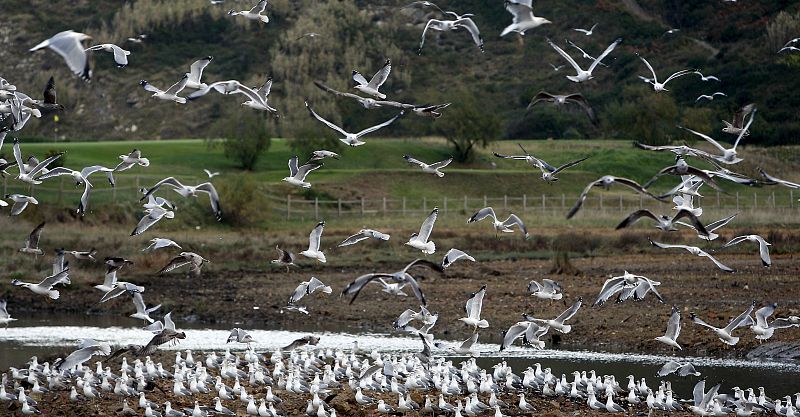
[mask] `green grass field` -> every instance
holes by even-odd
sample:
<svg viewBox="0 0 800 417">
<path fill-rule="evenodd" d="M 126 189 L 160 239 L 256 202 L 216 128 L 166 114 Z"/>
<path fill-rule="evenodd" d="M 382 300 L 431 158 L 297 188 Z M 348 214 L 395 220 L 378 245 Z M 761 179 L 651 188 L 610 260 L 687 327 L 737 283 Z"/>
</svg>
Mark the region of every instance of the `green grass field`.
<svg viewBox="0 0 800 417">
<path fill-rule="evenodd" d="M 243 192 L 260 191 L 272 200 L 271 206 L 277 213 L 287 205 L 281 202 L 291 193 L 299 219 L 312 217 L 311 207 L 302 200 L 344 201 L 347 210 L 362 198 L 369 200 L 370 211 L 382 211 L 380 199 L 387 198 L 389 210 L 400 211 L 400 201 L 406 198 L 408 210 L 420 210 L 442 204 L 446 196 L 452 211 L 461 207 L 464 196 L 470 198 L 469 209 L 482 205 L 484 196 L 495 207 L 505 205 L 504 196 L 508 196 L 516 208 L 524 195 L 529 206 L 541 206 L 541 195 L 547 195 L 547 214 L 558 214 L 573 203 L 587 183 L 605 174 L 624 176 L 644 182 L 660 169 L 674 162 L 672 154 L 642 151 L 625 141 L 520 141 L 526 150 L 556 166 L 583 157 L 589 158 L 579 165 L 562 173 L 557 184 L 548 184 L 541 180 L 539 172 L 519 161 L 502 160 L 491 155 L 493 151 L 509 154 L 519 153 L 518 141 L 499 141 L 479 150 L 473 162 L 466 164 L 453 164 L 445 169 L 446 177 L 440 178 L 423 173 L 403 160 L 404 153 L 429 162 L 447 158 L 449 154 L 445 140 L 428 138 L 424 139 L 373 139 L 361 147 L 340 149 L 341 160 L 327 159 L 323 168 L 312 173 L 308 178 L 313 185 L 309 191 L 294 187 L 280 181 L 288 173 L 287 162 L 292 153 L 287 139 L 275 139 L 252 172 L 243 172 L 225 157 L 220 143 L 198 140 L 38 143 L 22 143 L 23 154 L 41 157 L 51 151 L 65 151 L 64 165 L 74 169 L 97 164 L 115 167 L 119 156 L 137 148 L 152 162 L 149 167 L 136 167 L 116 175 L 117 187 L 114 191 L 103 181 L 95 181 L 91 202 L 95 209 L 111 202 L 135 205 L 139 187 L 147 187 L 170 175 L 189 184 L 205 181 L 204 168 L 222 172 L 212 181 L 219 187 L 239 194 L 244 191 L 229 184 L 247 182 L 254 186 Z M 793 180 L 792 161 L 798 150 L 788 146 L 777 152 L 767 148 L 747 148 L 740 152 L 746 161 L 732 168 L 755 178 L 757 166 L 768 167 L 771 174 Z M 6 191 L 34 195 L 44 203 L 68 208 L 76 205 L 82 190 L 66 179 L 51 179 L 32 189 L 14 180 L 13 174 L 5 179 Z M 734 205 L 737 193 L 741 209 L 769 206 L 773 195 L 777 206 L 790 206 L 790 190 L 782 187 L 751 188 L 722 181 L 725 192 L 718 197 L 725 208 Z M 592 198 L 603 195 L 606 205 L 617 206 L 620 195 L 626 199 L 625 209 L 639 204 L 636 196 L 623 187 L 612 187 L 611 191 L 591 193 Z M 651 188 L 663 192 L 678 182 L 675 177 L 664 177 Z M 716 205 L 716 192 L 706 187 L 700 191 Z M 323 215 L 329 215 L 333 203 L 325 203 Z M 204 210 L 205 202 L 191 205 Z M 11 151 L 7 145 L 2 151 Z"/>
</svg>

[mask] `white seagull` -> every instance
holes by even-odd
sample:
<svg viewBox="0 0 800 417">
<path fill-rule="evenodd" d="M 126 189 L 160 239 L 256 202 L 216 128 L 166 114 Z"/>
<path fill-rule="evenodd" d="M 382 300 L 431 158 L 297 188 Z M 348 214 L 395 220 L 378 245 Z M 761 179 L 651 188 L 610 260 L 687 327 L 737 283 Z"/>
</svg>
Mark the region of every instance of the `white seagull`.
<svg viewBox="0 0 800 417">
<path fill-rule="evenodd" d="M 357 233 L 350 236 L 337 245 L 339 247 L 349 246 L 367 239 L 373 238 L 374 239 L 383 241 L 387 241 L 390 239 L 390 235 L 371 229 L 362 229 Z"/>
<path fill-rule="evenodd" d="M 91 78 L 92 74 L 88 61 L 87 55 L 82 44 L 84 40 L 91 39 L 91 36 L 85 34 L 67 30 L 58 33 L 52 37 L 38 44 L 29 50 L 32 52 L 45 48 L 49 48 L 60 55 L 65 61 L 72 72 L 88 82 Z"/>
<path fill-rule="evenodd" d="M 263 14 L 266 8 L 267 4 L 267 0 L 260 0 L 252 9 L 248 10 L 237 11 L 231 10 L 228 13 L 228 15 L 233 16 L 242 16 L 248 19 L 264 23 L 269 23 L 269 17 Z"/>
<path fill-rule="evenodd" d="M 309 281 L 305 281 L 301 282 L 291 295 L 288 304 L 295 304 L 307 295 L 310 295 L 317 291 L 320 291 L 325 294 L 332 294 L 332 288 L 325 284 L 315 277 L 311 277 Z"/>
<path fill-rule="evenodd" d="M 701 71 L 700 70 L 696 70 L 692 73 L 699 75 L 701 80 L 702 81 L 706 82 L 707 81 L 715 81 L 720 82 L 720 80 L 718 77 L 711 75 L 707 76 L 703 75 Z"/>
<path fill-rule="evenodd" d="M 43 161 L 36 164 L 29 170 L 25 170 L 25 165 L 22 161 L 22 156 L 18 139 L 15 138 L 13 145 L 13 153 L 19 169 L 19 174 L 16 178 L 31 185 L 37 185 L 42 183 L 35 177 L 41 172 L 45 172 L 46 167 L 64 154 L 63 152 L 60 152 L 47 158 Z"/>
<path fill-rule="evenodd" d="M 120 68 L 126 67 L 128 64 L 128 56 L 130 55 L 130 51 L 125 50 L 118 46 L 114 44 L 107 43 L 105 44 L 100 44 L 92 46 L 86 49 L 86 51 L 102 51 L 106 52 L 113 53 L 114 58 L 116 65 Z"/>
<path fill-rule="evenodd" d="M 283 178 L 282 181 L 286 181 L 290 184 L 302 187 L 303 188 L 311 188 L 311 183 L 305 181 L 305 179 L 310 172 L 322 167 L 323 163 L 308 163 L 298 167 L 298 156 L 294 156 L 288 160 L 288 164 L 290 171 L 289 176 Z"/>
<path fill-rule="evenodd" d="M 19 249 L 19 252 L 37 255 L 43 255 L 43 251 L 39 247 L 39 243 L 45 222 L 41 222 L 37 227 L 35 227 L 26 239 L 24 248 Z"/>
<path fill-rule="evenodd" d="M 142 80 L 138 83 L 147 91 L 153 93 L 152 97 L 157 99 L 169 101 L 173 101 L 180 104 L 186 104 L 187 98 L 178 96 L 178 95 L 186 86 L 188 79 L 188 75 L 184 73 L 184 76 L 177 82 L 164 91 L 154 86 L 145 80 Z"/>
<path fill-rule="evenodd" d="M 10 195 L 6 195 L 5 198 L 12 200 L 13 204 L 11 209 L 10 216 L 15 216 L 21 214 L 29 204 L 33 204 L 38 205 L 38 200 L 33 197 L 19 194 L 12 194 Z M 0 207 L 4 204 L 0 203 Z"/>
<path fill-rule="evenodd" d="M 503 221 L 499 221 L 492 207 L 486 207 L 481 209 L 468 219 L 467 223 L 477 222 L 489 217 L 492 219 L 495 232 L 509 233 L 513 233 L 513 227 L 517 226 L 523 233 L 526 240 L 529 236 L 527 229 L 523 221 L 519 217 L 512 213 Z"/>
<path fill-rule="evenodd" d="M 755 321 L 750 328 L 756 335 L 756 339 L 762 341 L 771 338 L 776 327 L 771 324 L 767 321 L 777 308 L 777 303 L 773 303 L 773 304 L 763 307 L 755 311 Z"/>
<path fill-rule="evenodd" d="M 473 331 L 477 332 L 478 328 L 488 328 L 489 324 L 487 320 L 480 318 L 483 300 L 486 292 L 486 285 L 483 285 L 479 291 L 475 293 L 472 293 L 465 306 L 467 316 L 457 320 L 464 322 L 467 325 L 473 327 Z"/>
<path fill-rule="evenodd" d="M 114 169 L 114 171 L 124 171 L 132 167 L 137 164 L 143 167 L 148 167 L 150 163 L 148 158 L 142 158 L 140 149 L 133 149 L 129 154 L 125 155 L 121 155 L 118 157 L 122 160 Z"/>
<path fill-rule="evenodd" d="M 204 193 L 208 195 L 210 200 L 210 204 L 215 216 L 218 221 L 222 219 L 222 212 L 218 194 L 212 183 L 208 182 L 203 183 L 193 186 L 185 185 L 181 183 L 173 177 L 168 177 L 156 183 L 153 187 L 146 190 L 140 202 L 154 193 L 163 185 L 171 186 L 175 192 L 184 197 L 197 197 L 200 193 Z"/>
<path fill-rule="evenodd" d="M 7 304 L 6 300 L 0 300 L 0 324 L 4 324 L 7 329 L 9 323 L 13 322 L 19 319 L 12 318 L 7 311 Z"/>
<path fill-rule="evenodd" d="M 582 297 L 578 297 L 580 298 L 570 307 L 554 319 L 551 320 L 539 319 L 526 315 L 522 316 L 528 321 L 533 321 L 538 323 L 542 323 L 564 334 L 571 332 L 571 326 L 564 323 L 575 315 L 582 305 Z"/>
<path fill-rule="evenodd" d="M 54 300 L 58 299 L 60 294 L 58 290 L 51 289 L 56 285 L 60 283 L 69 281 L 69 268 L 66 268 L 58 273 L 47 277 L 37 284 L 23 282 L 17 279 L 11 281 L 11 285 L 20 286 L 26 288 L 38 295 L 44 295 Z"/>
<path fill-rule="evenodd" d="M 438 216 L 439 209 L 436 206 L 424 221 L 421 226 L 419 233 L 414 233 L 405 244 L 420 250 L 425 254 L 433 254 L 436 248 L 434 242 L 429 240 L 435 222 Z"/>
<path fill-rule="evenodd" d="M 561 286 L 556 281 L 549 279 L 543 279 L 541 284 L 534 280 L 530 281 L 528 285 L 528 292 L 533 296 L 540 299 L 553 300 L 560 300 L 563 296 L 563 291 Z"/>
<path fill-rule="evenodd" d="M 713 101 L 716 96 L 728 97 L 725 93 L 721 92 L 714 92 L 713 94 L 707 95 L 704 94 L 697 97 L 696 102 L 701 101 L 699 100 L 703 99 L 710 101 Z"/>
<path fill-rule="evenodd" d="M 750 316 L 754 309 L 755 305 L 755 300 L 747 310 L 736 317 L 724 328 L 718 328 L 708 324 L 699 318 L 693 313 L 691 315 L 691 319 L 694 323 L 711 329 L 723 343 L 733 346 L 737 344 L 740 338 L 732 335 L 733 331 L 740 327 L 748 326 L 753 324 L 753 320 Z"/>
<path fill-rule="evenodd" d="M 474 21 L 469 17 L 463 17 L 453 20 L 448 20 L 430 19 L 427 23 L 422 33 L 421 41 L 418 50 L 418 54 L 421 54 L 425 39 L 428 29 L 444 32 L 452 31 L 463 28 L 467 30 L 472 37 L 473 41 L 479 48 L 483 52 L 484 43 L 480 35 L 480 31 Z"/>
<path fill-rule="evenodd" d="M 758 243 L 759 247 L 759 252 L 762 263 L 765 267 L 768 267 L 772 264 L 769 253 L 769 249 L 768 247 L 772 245 L 767 242 L 764 238 L 758 235 L 742 235 L 744 236 L 739 236 L 732 239 L 722 247 L 725 248 L 736 245 L 745 241 L 751 242 Z"/>
<path fill-rule="evenodd" d="M 198 60 L 191 64 L 189 73 L 186 73 L 188 76 L 185 88 L 198 89 L 203 89 L 207 87 L 207 84 L 202 82 L 201 80 L 203 72 L 206 66 L 213 60 L 213 56 L 208 56 L 204 58 L 199 60 Z"/>
<path fill-rule="evenodd" d="M 445 255 L 441 263 L 442 270 L 446 269 L 450 266 L 455 262 L 462 259 L 471 261 L 476 262 L 475 258 L 460 250 L 455 248 L 451 248 Z"/>
<path fill-rule="evenodd" d="M 160 207 L 156 207 L 145 210 L 145 215 L 140 220 L 134 230 L 132 231 L 131 236 L 139 235 L 164 218 L 173 219 L 175 215 L 174 211 L 165 209 Z"/>
<path fill-rule="evenodd" d="M 428 173 L 433 174 L 441 178 L 446 175 L 439 170 L 447 167 L 453 160 L 453 156 L 445 160 L 429 164 L 416 159 L 408 155 L 404 155 L 403 158 L 409 163 L 420 167 L 424 173 Z"/>
<path fill-rule="evenodd" d="M 382 100 L 386 98 L 386 95 L 380 92 L 379 89 L 385 82 L 387 80 L 392 68 L 390 59 L 386 59 L 383 67 L 375 73 L 371 80 L 367 81 L 365 77 L 361 73 L 356 70 L 352 70 L 352 78 L 358 84 L 353 88 L 365 94 L 376 97 Z"/>
<path fill-rule="evenodd" d="M 655 242 L 648 238 L 651 244 L 658 247 L 667 249 L 674 248 L 683 249 L 687 251 L 693 255 L 701 257 L 705 257 L 711 260 L 720 269 L 726 272 L 735 272 L 735 270 L 725 265 L 709 254 L 701 249 L 695 246 L 681 245 L 671 244 L 667 244 Z"/>
<path fill-rule="evenodd" d="M 136 312 L 129 317 L 144 320 L 152 324 L 154 321 L 149 314 L 157 310 L 161 307 L 161 304 L 157 305 L 153 307 L 147 308 L 142 297 L 141 293 L 135 291 L 132 295 L 134 304 L 136 308 Z"/>
<path fill-rule="evenodd" d="M 581 32 L 582 33 L 587 36 L 589 36 L 593 35 L 593 34 L 594 29 L 598 26 L 598 23 L 595 23 L 591 28 L 587 30 L 588 29 L 578 28 L 574 28 L 573 31 Z"/>
<path fill-rule="evenodd" d="M 583 70 L 576 62 L 573 58 L 557 45 L 547 38 L 548 44 L 557 52 L 573 67 L 577 74 L 574 76 L 565 76 L 569 80 L 578 83 L 587 81 L 594 78 L 592 74 L 595 69 L 607 55 L 611 53 L 622 40 L 620 37 L 615 42 L 608 46 L 604 52 L 593 61 L 587 70 Z"/>
<path fill-rule="evenodd" d="M 671 315 L 668 321 L 665 335 L 655 338 L 655 340 L 666 344 L 679 350 L 683 349 L 677 341 L 681 331 L 680 312 L 675 306 L 673 306 Z"/>
<path fill-rule="evenodd" d="M 728 149 L 724 147 L 718 142 L 709 136 L 687 128 L 682 128 L 704 139 L 719 150 L 722 154 L 721 156 L 715 155 L 711 155 L 712 159 L 720 163 L 727 164 L 735 164 L 742 161 L 744 159 L 738 157 L 736 149 L 742 138 L 748 134 L 749 128 L 753 121 L 756 111 L 755 107 L 750 113 L 750 117 L 745 127 L 739 130 L 738 136 L 732 148 Z"/>
<path fill-rule="evenodd" d="M 321 220 L 315 227 L 311 232 L 309 236 L 309 246 L 307 250 L 306 249 L 299 254 L 309 258 L 318 260 L 319 262 L 326 263 L 326 258 L 324 254 L 320 249 L 320 245 L 321 237 L 324 228 L 325 222 Z"/>
<path fill-rule="evenodd" d="M 506 1 L 505 6 L 506 10 L 513 15 L 512 23 L 503 30 L 500 35 L 502 37 L 510 33 L 515 32 L 519 33 L 523 37 L 526 31 L 530 30 L 545 24 L 553 23 L 545 18 L 535 16 L 532 9 L 532 1 Z"/>
<path fill-rule="evenodd" d="M 674 73 L 667 78 L 663 83 L 658 81 L 657 76 L 653 68 L 648 61 L 637 53 L 637 55 L 640 59 L 647 67 L 651 73 L 653 77 L 649 82 L 653 87 L 655 92 L 668 91 L 665 87 L 668 82 L 672 80 L 685 75 L 694 73 L 694 70 L 685 69 Z"/>
<path fill-rule="evenodd" d="M 360 140 L 360 138 L 365 135 L 371 133 L 389 125 L 399 118 L 405 113 L 402 111 L 397 115 L 382 123 L 365 129 L 357 133 L 350 133 L 320 116 L 305 102 L 305 106 L 309 111 L 312 117 L 316 119 L 343 136 L 340 141 L 350 146 L 355 147 L 366 143 Z"/>
</svg>

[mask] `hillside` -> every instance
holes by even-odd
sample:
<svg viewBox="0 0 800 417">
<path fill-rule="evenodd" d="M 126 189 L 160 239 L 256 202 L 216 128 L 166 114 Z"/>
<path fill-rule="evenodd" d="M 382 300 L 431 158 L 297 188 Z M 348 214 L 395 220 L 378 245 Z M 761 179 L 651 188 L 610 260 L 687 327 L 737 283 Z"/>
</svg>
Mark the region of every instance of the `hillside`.
<svg viewBox="0 0 800 417">
<path fill-rule="evenodd" d="M 61 101 L 68 107 L 57 124 L 50 117 L 31 123 L 22 134 L 27 137 L 87 139 L 137 139 L 224 136 L 230 121 L 244 117 L 235 98 L 211 96 L 183 106 L 153 101 L 136 83 L 143 78 L 163 88 L 175 82 L 193 60 L 209 55 L 215 56 L 205 75 L 207 80 L 236 79 L 255 85 L 271 74 L 275 81 L 270 101 L 283 112 L 274 129 L 277 137 L 320 135 L 303 108 L 302 99 L 308 96 L 320 111 L 346 126 L 364 126 L 387 118 L 393 111 L 366 111 L 349 102 L 326 97 L 310 83 L 318 78 L 341 90 L 352 87 L 351 69 L 371 75 L 388 56 L 394 62 L 392 75 L 384 88 L 393 99 L 417 103 L 455 101 L 467 94 L 479 97 L 481 105 L 500 117 L 504 138 L 631 138 L 645 136 L 656 142 L 685 136 L 673 126 L 683 124 L 705 131 L 718 131 L 720 118 L 729 120 L 734 109 L 752 100 L 760 106 L 751 142 L 767 144 L 793 143 L 800 129 L 793 110 L 800 105 L 800 97 L 783 92 L 798 90 L 800 79 L 785 75 L 797 71 L 800 58 L 775 54 L 775 45 L 800 34 L 800 18 L 769 36 L 766 29 L 782 9 L 797 14 L 798 4 L 786 1 L 710 2 L 575 0 L 537 2 L 535 12 L 555 23 L 531 31 L 523 38 L 512 34 L 502 39 L 497 35 L 511 19 L 500 3 L 474 0 L 440 2 L 441 7 L 472 13 L 484 36 L 486 53 L 480 54 L 464 32 L 430 33 L 421 56 L 415 52 L 425 20 L 435 14 L 399 9 L 394 1 L 357 1 L 276 0 L 269 3 L 270 23 L 262 26 L 226 15 L 227 8 L 250 9 L 248 2 L 232 1 L 214 7 L 205 0 L 141 0 L 122 3 L 109 0 L 78 0 L 65 7 L 57 2 L 2 0 L 4 15 L 5 26 L 0 31 L 0 74 L 26 91 L 38 93 L 51 74 L 57 78 Z M 92 55 L 95 79 L 88 85 L 74 78 L 56 55 L 49 51 L 30 54 L 27 49 L 58 31 L 70 28 L 92 34 L 96 42 L 116 42 L 132 51 L 128 68 L 116 69 L 107 53 Z M 624 41 L 608 60 L 609 68 L 600 68 L 592 81 L 576 86 L 550 67 L 566 63 L 544 42 L 545 36 L 561 43 L 567 37 L 594 54 L 620 36 Z M 531 96 L 541 89 L 557 92 L 581 91 L 595 107 L 602 124 L 595 128 L 578 112 L 563 112 L 543 106 L 528 114 L 524 109 Z M 674 81 L 669 92 L 657 95 L 635 76 L 649 74 L 633 53 L 648 57 L 660 74 L 683 68 L 698 68 L 723 80 L 719 85 L 710 85 L 693 76 Z M 392 136 L 440 134 L 434 121 L 406 118 L 383 133 Z M 729 96 L 695 104 L 698 94 L 724 90 Z M 590 39 L 571 29 L 599 24 Z M 140 33 L 148 34 L 146 41 L 135 45 L 124 40 Z M 322 37 L 297 39 L 303 32 L 322 32 Z M 663 36 L 667 28 L 681 28 L 675 36 Z"/>
</svg>

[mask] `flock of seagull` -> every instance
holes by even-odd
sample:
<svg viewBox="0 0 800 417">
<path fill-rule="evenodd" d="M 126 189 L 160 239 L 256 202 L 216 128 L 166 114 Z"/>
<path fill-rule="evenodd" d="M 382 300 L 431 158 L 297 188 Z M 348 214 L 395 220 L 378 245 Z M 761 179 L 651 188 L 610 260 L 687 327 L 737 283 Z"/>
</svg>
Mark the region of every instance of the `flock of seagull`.
<svg viewBox="0 0 800 417">
<path fill-rule="evenodd" d="M 102 284 L 95 285 L 102 302 L 129 295 L 136 310 L 130 317 L 145 322 L 146 344 L 119 346 L 83 339 L 72 354 L 51 363 L 39 363 L 35 356 L 24 369 L 9 368 L 0 385 L 0 401 L 11 403 L 24 414 L 38 414 L 36 398 L 54 391 L 69 391 L 69 401 L 113 397 L 122 403 L 119 414 L 152 417 L 227 415 L 278 416 L 293 414 L 272 389 L 308 397 L 305 415 L 331 417 L 338 413 L 330 402 L 348 386 L 358 406 L 385 414 L 423 413 L 470 416 L 493 413 L 495 417 L 537 411 L 525 398 L 526 394 L 584 402 L 591 409 L 619 413 L 638 407 L 670 412 L 687 409 L 700 416 L 749 415 L 768 411 L 787 417 L 800 416 L 800 398 L 771 399 L 761 390 L 735 388 L 732 394 L 721 394 L 719 383 L 707 390 L 704 379 L 696 383 L 691 400 L 677 400 L 667 380 L 653 388 L 631 375 L 626 386 L 611 376 L 598 376 L 592 371 L 574 371 L 572 380 L 537 364 L 518 375 L 503 361 L 487 371 L 476 364 L 478 336 L 491 326 L 481 315 L 487 288 L 484 284 L 466 300 L 463 322 L 470 335 L 462 342 L 452 345 L 437 340 L 432 331 L 440 315 L 430 312 L 424 290 L 415 276 L 421 268 L 443 274 L 455 261 L 477 261 L 461 249 L 451 248 L 440 261 L 417 258 L 398 271 L 368 273 L 354 279 L 341 292 L 352 304 L 363 290 L 374 288 L 395 297 L 408 297 L 407 288 L 420 306 L 418 311 L 407 309 L 391 324 L 395 330 L 420 338 L 421 351 L 398 354 L 360 352 L 356 343 L 351 351 L 314 348 L 321 339 L 309 335 L 267 356 L 257 353 L 246 330 L 233 328 L 227 342 L 247 345 L 243 352 L 208 353 L 203 361 L 177 353 L 173 367 L 151 360 L 159 347 L 186 339 L 186 333 L 177 329 L 169 311 L 159 322 L 150 316 L 161 308 L 144 303 L 145 287 L 119 279 L 119 275 L 134 263 L 122 257 L 105 256 L 106 273 Z M 643 219 L 651 219 L 662 232 L 692 229 L 700 240 L 712 243 L 736 214 L 707 224 L 700 219 L 704 211 L 693 203 L 703 185 L 722 191 L 721 180 L 748 185 L 764 184 L 800 188 L 797 184 L 761 172 L 763 180 L 752 179 L 730 170 L 742 160 L 735 149 L 749 133 L 757 108 L 748 103 L 721 130 L 737 138 L 730 149 L 706 134 L 685 128 L 714 147 L 713 153 L 687 146 L 637 146 L 648 151 L 674 153 L 676 161 L 644 184 L 607 174 L 588 184 L 567 214 L 568 219 L 577 214 L 592 190 L 617 185 L 660 202 L 674 202 L 675 215 L 664 215 L 641 209 L 620 221 L 617 229 L 628 227 Z M 16 180 L 33 186 L 58 176 L 66 176 L 84 189 L 76 212 L 86 215 L 95 174 L 102 173 L 113 188 L 115 175 L 135 167 L 147 168 L 151 163 L 138 148 L 121 156 L 119 162 L 73 169 L 63 167 L 47 168 L 63 155 L 24 159 L 18 139 L 13 140 L 14 161 L 0 160 L 1 173 L 16 166 Z M 338 133 L 342 142 L 352 147 L 366 145 L 362 137 L 390 125 L 407 112 L 437 119 L 450 103 L 419 105 L 390 101 L 381 89 L 391 74 L 392 63 L 388 58 L 370 80 L 353 69 L 356 94 L 337 91 L 316 80 L 315 85 L 329 94 L 355 100 L 365 109 L 396 108 L 400 112 L 383 123 L 352 133 L 322 117 L 305 103 L 311 117 Z M 155 98 L 184 104 L 213 92 L 246 97 L 242 106 L 279 116 L 278 110 L 267 103 L 273 80 L 269 76 L 260 87 L 248 87 L 235 80 L 202 82 L 203 71 L 214 59 L 209 56 L 194 62 L 178 82 L 163 91 L 143 79 L 139 84 Z M 220 173 L 206 170 L 209 181 L 190 186 L 171 176 L 141 190 L 142 216 L 130 236 L 141 235 L 163 220 L 175 218 L 176 205 L 161 195 L 168 189 L 185 198 L 208 197 L 214 218 L 223 219 L 221 200 L 211 180 Z M 692 313 L 689 320 L 727 345 L 736 345 L 743 336 L 736 329 L 748 328 L 759 342 L 771 338 L 776 330 L 800 326 L 800 318 L 793 316 L 770 319 L 779 307 L 774 302 L 760 308 L 755 301 L 724 327 L 716 327 Z M 52 77 L 39 100 L 31 98 L 0 77 L 0 148 L 9 132 L 18 132 L 33 117 L 62 110 Z M 130 52 L 110 43 L 83 47 L 90 36 L 68 29 L 34 46 L 31 51 L 48 48 L 60 55 L 73 73 L 88 81 L 92 77 L 87 51 L 110 52 L 119 68 L 127 66 Z M 580 297 L 554 319 L 527 315 L 502 333 L 501 352 L 521 339 L 524 347 L 544 350 L 548 332 L 571 333 L 570 321 L 580 312 L 584 301 Z M 80 251 L 57 248 L 51 273 L 38 283 L 13 279 L 12 284 L 54 301 L 61 297 L 57 287 L 71 284 L 69 255 L 75 262 L 94 261 L 97 250 Z M 657 289 L 661 282 L 625 271 L 605 282 L 592 306 L 598 308 L 613 298 L 616 303 L 643 300 L 649 293 L 661 303 L 666 302 Z M 432 9 L 442 17 L 429 19 L 422 32 L 420 54 L 428 31 L 467 31 L 481 51 L 484 45 L 472 15 L 443 10 L 429 1 L 417 1 L 405 7 Z M 186 267 L 188 276 L 199 277 L 209 260 L 168 238 L 153 237 L 142 252 L 180 250 L 158 274 Z M 570 42 L 590 62 L 587 68 L 549 38 L 546 43 L 577 72 L 565 78 L 576 83 L 588 82 L 623 39 L 617 39 L 595 58 Z M 301 257 L 321 263 L 329 262 L 321 247 L 325 222 L 321 221 L 310 232 L 308 249 L 295 253 L 275 246 L 279 256 L 271 263 L 289 270 Z M 524 32 L 552 22 L 533 14 L 531 0 L 509 0 L 504 3 L 514 20 L 500 35 Z M 317 150 L 302 166 L 297 155 L 289 159 L 289 175 L 282 180 L 296 187 L 311 188 L 308 175 L 323 166 L 322 160 L 341 156 L 328 150 Z M 468 218 L 466 224 L 490 219 L 495 235 L 518 232 L 527 240 L 529 231 L 521 218 L 512 212 L 499 217 L 492 207 L 484 207 Z M 494 156 L 523 162 L 540 172 L 543 182 L 555 183 L 560 173 L 583 162 L 584 158 L 554 166 L 521 148 L 522 154 Z M 282 311 L 312 314 L 301 302 L 314 294 L 332 294 L 333 288 L 312 276 L 293 291 Z M 440 210 L 434 208 L 404 245 L 427 256 L 438 251 L 432 234 Z M 720 81 L 695 69 L 683 69 L 660 81 L 648 60 L 639 56 L 651 76 L 639 76 L 657 93 L 666 92 L 668 82 L 694 73 L 704 81 Z M 532 99 L 529 109 L 541 102 L 578 104 L 594 123 L 597 116 L 581 94 L 552 94 L 542 91 Z M 565 291 L 557 281 L 545 279 L 528 283 L 527 293 L 540 300 L 562 300 Z M 680 351 L 681 310 L 673 305 L 664 335 L 654 339 Z M 763 266 L 770 268 L 769 243 L 759 235 L 735 236 L 717 250 L 740 244 L 755 244 Z M 666 250 L 680 249 L 713 262 L 722 271 L 735 272 L 710 253 L 691 244 L 670 244 L 649 240 L 652 245 Z M 390 240 L 390 234 L 365 228 L 343 240 L 338 247 Z M 175 400 L 195 407 L 173 408 L 171 402 L 156 404 L 146 398 L 147 393 L 171 383 Z M 429 163 L 404 154 L 406 162 L 440 179 L 452 159 Z M 29 235 L 19 252 L 37 257 L 46 254 L 39 244 L 46 222 L 42 222 Z M 692 363 L 669 360 L 657 375 L 700 376 Z M 267 24 L 267 0 L 262 0 L 250 10 L 232 11 L 228 14 Z M 16 193 L 4 197 L 13 202 L 9 215 L 18 216 L 37 199 Z M 666 176 L 679 182 L 666 194 L 653 194 L 647 187 Z M 0 324 L 13 324 L 6 301 L 0 301 Z M 471 357 L 457 365 L 433 349 Z M 85 364 L 97 355 L 107 357 L 94 370 Z M 107 361 L 122 356 L 122 365 L 114 372 Z M 575 31 L 587 36 L 594 36 L 597 25 Z M 714 168 L 702 169 L 689 164 L 690 157 Z M 128 40 L 138 43 L 147 39 L 145 34 Z M 711 100 L 722 92 L 697 97 Z M 186 88 L 195 90 L 186 96 L 178 95 Z M 516 397 L 516 406 L 502 400 Z"/>
</svg>

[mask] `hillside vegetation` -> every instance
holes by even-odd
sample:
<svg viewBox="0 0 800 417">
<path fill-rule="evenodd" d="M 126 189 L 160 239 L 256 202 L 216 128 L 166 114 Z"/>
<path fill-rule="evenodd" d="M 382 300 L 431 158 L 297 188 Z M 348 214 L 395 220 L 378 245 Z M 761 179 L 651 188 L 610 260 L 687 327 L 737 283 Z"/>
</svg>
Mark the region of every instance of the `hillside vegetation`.
<svg viewBox="0 0 800 417">
<path fill-rule="evenodd" d="M 477 97 L 483 109 L 502 118 L 502 136 L 509 138 L 638 138 L 654 142 L 685 139 L 676 123 L 709 132 L 719 131 L 721 119 L 730 120 L 733 110 L 748 102 L 756 102 L 760 109 L 749 142 L 765 144 L 793 143 L 800 132 L 795 110 L 800 104 L 800 96 L 785 93 L 799 88 L 800 57 L 775 52 L 786 41 L 800 34 L 797 2 L 764 0 L 741 2 L 649 0 L 568 0 L 536 2 L 536 14 L 555 22 L 529 32 L 524 38 L 513 34 L 501 39 L 497 34 L 512 20 L 500 1 L 470 0 L 438 2 L 443 8 L 474 13 L 486 44 L 482 55 L 464 32 L 430 33 L 421 56 L 415 54 L 424 22 L 435 14 L 398 8 L 400 1 L 365 1 L 273 0 L 268 5 L 269 24 L 261 25 L 227 16 L 227 8 L 250 9 L 248 1 L 226 1 L 223 6 L 213 6 L 206 0 L 143 0 L 124 2 L 109 0 L 75 0 L 67 6 L 60 2 L 1 0 L 5 24 L 0 30 L 0 74 L 34 95 L 40 91 L 51 74 L 56 76 L 61 100 L 68 108 L 57 123 L 50 118 L 32 122 L 23 134 L 29 137 L 83 139 L 137 139 L 223 136 L 227 120 L 241 110 L 238 99 L 213 95 L 184 106 L 154 101 L 136 83 L 143 78 L 163 88 L 175 82 L 194 60 L 211 54 L 215 59 L 205 72 L 206 80 L 238 79 L 255 86 L 271 74 L 275 82 L 270 100 L 283 114 L 276 123 L 275 134 L 282 137 L 320 136 L 321 132 L 302 107 L 307 96 L 322 115 L 356 129 L 390 117 L 394 110 L 365 111 L 352 102 L 326 96 L 311 84 L 317 78 L 340 90 L 350 90 L 353 68 L 371 76 L 387 57 L 394 62 L 392 74 L 384 89 L 392 99 L 417 103 L 457 101 L 461 90 Z M 65 28 L 89 33 L 98 42 L 117 42 L 132 51 L 128 68 L 117 69 L 108 54 L 93 54 L 95 80 L 88 85 L 72 77 L 58 56 L 48 51 L 31 54 L 26 49 Z M 563 78 L 568 68 L 555 73 L 550 65 L 566 63 L 544 42 L 546 36 L 562 44 L 567 37 L 595 55 L 619 36 L 624 40 L 592 81 L 577 86 Z M 532 95 L 543 89 L 558 93 L 581 91 L 595 107 L 602 123 L 593 127 L 582 114 L 542 106 L 527 114 L 524 109 Z M 699 68 L 722 79 L 722 83 L 702 82 L 693 75 L 671 83 L 669 92 L 657 95 L 635 75 L 648 75 L 635 51 L 648 58 L 661 76 L 683 68 Z M 408 116 L 382 133 L 389 136 L 438 135 L 437 123 Z M 697 95 L 721 90 L 729 96 L 695 104 Z M 594 35 L 589 38 L 571 29 L 599 23 Z M 125 38 L 142 33 L 149 35 L 143 44 L 126 43 Z M 309 31 L 319 32 L 321 37 L 296 39 Z M 668 28 L 681 28 L 674 36 L 663 35 Z"/>
</svg>

